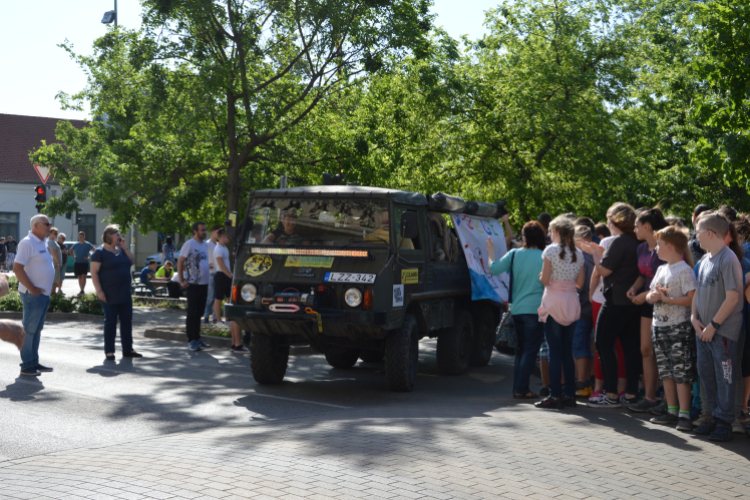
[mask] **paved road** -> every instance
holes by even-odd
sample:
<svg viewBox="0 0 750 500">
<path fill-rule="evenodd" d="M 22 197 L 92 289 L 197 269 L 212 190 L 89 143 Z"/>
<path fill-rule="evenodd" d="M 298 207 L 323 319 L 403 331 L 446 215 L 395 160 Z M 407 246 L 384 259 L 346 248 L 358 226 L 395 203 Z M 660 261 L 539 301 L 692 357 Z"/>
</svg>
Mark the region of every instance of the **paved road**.
<svg viewBox="0 0 750 500">
<path fill-rule="evenodd" d="M 423 342 L 418 386 L 412 394 L 387 393 L 380 364 L 360 364 L 352 370 L 330 369 L 322 356 L 292 356 L 287 381 L 280 386 L 258 387 L 249 374 L 249 358 L 222 349 L 193 353 L 180 343 L 138 338 L 135 345 L 147 358 L 104 363 L 99 325 L 65 323 L 47 326 L 41 348 L 42 361 L 56 368 L 36 381 L 18 378 L 18 352 L 8 344 L 0 345 L 0 415 L 6 416 L 0 441 L 0 498 L 201 498 L 205 499 L 320 498 L 603 498 L 736 498 L 750 493 L 750 440 L 744 437 L 719 446 L 692 435 L 651 425 L 638 416 L 622 412 L 579 408 L 562 412 L 544 412 L 509 398 L 512 359 L 496 353 L 489 366 L 461 377 L 437 377 L 433 342 Z"/>
</svg>

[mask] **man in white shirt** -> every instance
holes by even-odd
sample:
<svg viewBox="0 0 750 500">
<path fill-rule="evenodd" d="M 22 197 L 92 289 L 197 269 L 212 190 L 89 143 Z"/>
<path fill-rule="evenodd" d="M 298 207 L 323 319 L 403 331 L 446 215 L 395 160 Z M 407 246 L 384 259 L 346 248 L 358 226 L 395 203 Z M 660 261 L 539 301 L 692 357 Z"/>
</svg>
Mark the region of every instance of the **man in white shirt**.
<svg viewBox="0 0 750 500">
<path fill-rule="evenodd" d="M 41 335 L 50 301 L 50 294 L 52 289 L 55 272 L 52 259 L 45 240 L 49 236 L 51 225 L 46 215 L 38 214 L 31 218 L 31 230 L 27 236 L 19 242 L 13 270 L 19 282 L 18 290 L 23 304 L 23 318 L 22 322 L 26 336 L 21 352 L 21 375 L 28 376 L 38 376 L 43 372 L 53 372 L 52 368 L 40 364 L 38 353 Z"/>
<path fill-rule="evenodd" d="M 203 314 L 205 323 L 208 323 L 212 312 L 215 296 L 214 276 L 216 275 L 217 269 L 215 266 L 215 259 L 213 253 L 218 243 L 218 230 L 223 226 L 215 225 L 211 227 L 211 237 L 206 243 L 208 252 L 209 272 L 209 280 L 206 306 Z M 214 312 L 214 323 L 219 320 Z"/>
<path fill-rule="evenodd" d="M 197 222 L 192 225 L 193 238 L 185 242 L 180 251 L 177 273 L 181 285 L 186 291 L 187 303 L 186 333 L 188 338 L 190 350 L 196 351 L 211 347 L 200 338 L 201 322 L 201 316 L 206 306 L 209 278 L 209 266 L 207 245 L 204 241 L 207 233 L 205 223 Z"/>
</svg>

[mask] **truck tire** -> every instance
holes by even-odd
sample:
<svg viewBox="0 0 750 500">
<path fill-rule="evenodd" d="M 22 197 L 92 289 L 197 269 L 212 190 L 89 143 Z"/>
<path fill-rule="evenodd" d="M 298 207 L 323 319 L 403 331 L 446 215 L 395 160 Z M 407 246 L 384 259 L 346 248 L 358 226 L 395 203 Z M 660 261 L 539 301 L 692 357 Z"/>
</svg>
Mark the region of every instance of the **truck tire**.
<svg viewBox="0 0 750 500">
<path fill-rule="evenodd" d="M 289 346 L 282 346 L 276 337 L 269 335 L 255 333 L 251 335 L 250 350 L 250 356 L 251 368 L 254 379 L 260 384 L 278 384 L 282 382 L 284 377 L 287 366 L 289 351 Z"/>
<path fill-rule="evenodd" d="M 384 351 L 372 350 L 368 349 L 364 349 L 360 351 L 360 358 L 363 362 L 372 363 L 378 363 L 384 360 Z"/>
<path fill-rule="evenodd" d="M 359 358 L 360 352 L 356 349 L 341 351 L 330 353 L 325 353 L 326 360 L 333 368 L 342 369 L 347 369 L 351 368 L 355 365 Z"/>
<path fill-rule="evenodd" d="M 474 367 L 483 367 L 487 365 L 491 358 L 495 341 L 496 328 L 497 328 L 491 308 L 487 306 L 482 306 L 477 309 L 474 334 L 474 344 L 470 361 L 470 365 Z"/>
<path fill-rule="evenodd" d="M 438 335 L 437 348 L 437 356 L 438 371 L 444 375 L 460 375 L 466 372 L 468 368 L 474 342 L 471 316 L 466 310 L 458 309 L 455 312 L 453 327 L 441 330 Z"/>
<path fill-rule="evenodd" d="M 405 314 L 402 326 L 395 330 L 390 331 L 386 339 L 384 356 L 385 362 L 385 372 L 388 389 L 395 392 L 408 392 L 412 391 L 416 381 L 419 359 L 419 337 L 416 319 L 410 314 Z"/>
</svg>

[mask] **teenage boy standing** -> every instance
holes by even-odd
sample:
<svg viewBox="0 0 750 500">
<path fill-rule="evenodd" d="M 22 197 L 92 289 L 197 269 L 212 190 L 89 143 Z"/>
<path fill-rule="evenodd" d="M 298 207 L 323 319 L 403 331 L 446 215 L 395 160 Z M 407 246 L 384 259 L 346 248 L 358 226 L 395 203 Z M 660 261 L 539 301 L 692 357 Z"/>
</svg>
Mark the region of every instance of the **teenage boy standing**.
<svg viewBox="0 0 750 500">
<path fill-rule="evenodd" d="M 214 278 L 217 272 L 217 268 L 215 266 L 215 259 L 213 254 L 219 240 L 218 231 L 222 226 L 216 225 L 211 226 L 211 237 L 206 243 L 208 253 L 209 271 L 209 278 L 206 307 L 203 314 L 205 323 L 209 322 L 211 314 L 214 310 L 213 306 L 215 298 L 215 287 Z M 218 322 L 220 319 L 214 311 L 214 322 Z"/>
<path fill-rule="evenodd" d="M 79 295 L 83 295 L 89 270 L 90 252 L 94 250 L 95 248 L 92 244 L 86 241 L 86 234 L 81 230 L 78 234 L 78 242 L 72 246 L 70 252 L 75 261 L 74 266 L 74 275 L 77 277 L 80 289 Z"/>
<path fill-rule="evenodd" d="M 739 376 L 738 355 L 738 342 L 742 325 L 742 302 L 739 297 L 743 289 L 741 264 L 735 255 L 724 243 L 725 237 L 729 230 L 729 224 L 726 219 L 713 213 L 706 213 L 698 219 L 696 235 L 701 247 L 708 254 L 700 263 L 698 272 L 697 289 L 692 302 L 691 321 L 697 333 L 697 360 L 699 376 L 706 390 L 708 407 L 712 414 L 712 420 L 697 427 L 694 431 L 700 435 L 708 435 L 709 439 L 716 441 L 728 441 L 734 438 L 731 426 L 735 419 L 735 379 Z"/>
<path fill-rule="evenodd" d="M 211 347 L 201 339 L 200 333 L 201 325 L 201 316 L 206 306 L 209 278 L 209 267 L 207 246 L 204 240 L 207 233 L 205 223 L 197 222 L 192 225 L 193 237 L 182 246 L 178 260 L 178 278 L 183 289 L 186 289 L 187 301 L 186 333 L 188 338 L 190 350 L 195 351 Z"/>
</svg>

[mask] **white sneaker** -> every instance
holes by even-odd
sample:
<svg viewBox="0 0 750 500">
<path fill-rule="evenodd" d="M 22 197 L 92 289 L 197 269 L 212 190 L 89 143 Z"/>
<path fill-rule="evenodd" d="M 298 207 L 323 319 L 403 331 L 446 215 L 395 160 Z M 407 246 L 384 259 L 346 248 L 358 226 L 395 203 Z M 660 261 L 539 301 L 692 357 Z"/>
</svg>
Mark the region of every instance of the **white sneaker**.
<svg viewBox="0 0 750 500">
<path fill-rule="evenodd" d="M 589 400 L 586 406 L 593 408 L 619 408 L 622 406 L 621 402 L 617 399 L 613 399 L 609 397 L 605 393 L 600 396 L 598 400 L 594 401 Z"/>
<path fill-rule="evenodd" d="M 712 416 L 710 412 L 706 412 L 708 413 L 701 413 L 701 414 L 698 419 L 694 420 L 692 423 L 693 426 L 697 427 L 701 425 L 710 423 L 712 419 Z"/>
<path fill-rule="evenodd" d="M 745 433 L 745 429 L 743 425 L 739 420 L 740 419 L 736 419 L 732 424 L 732 432 L 735 433 L 743 434 Z"/>
</svg>

